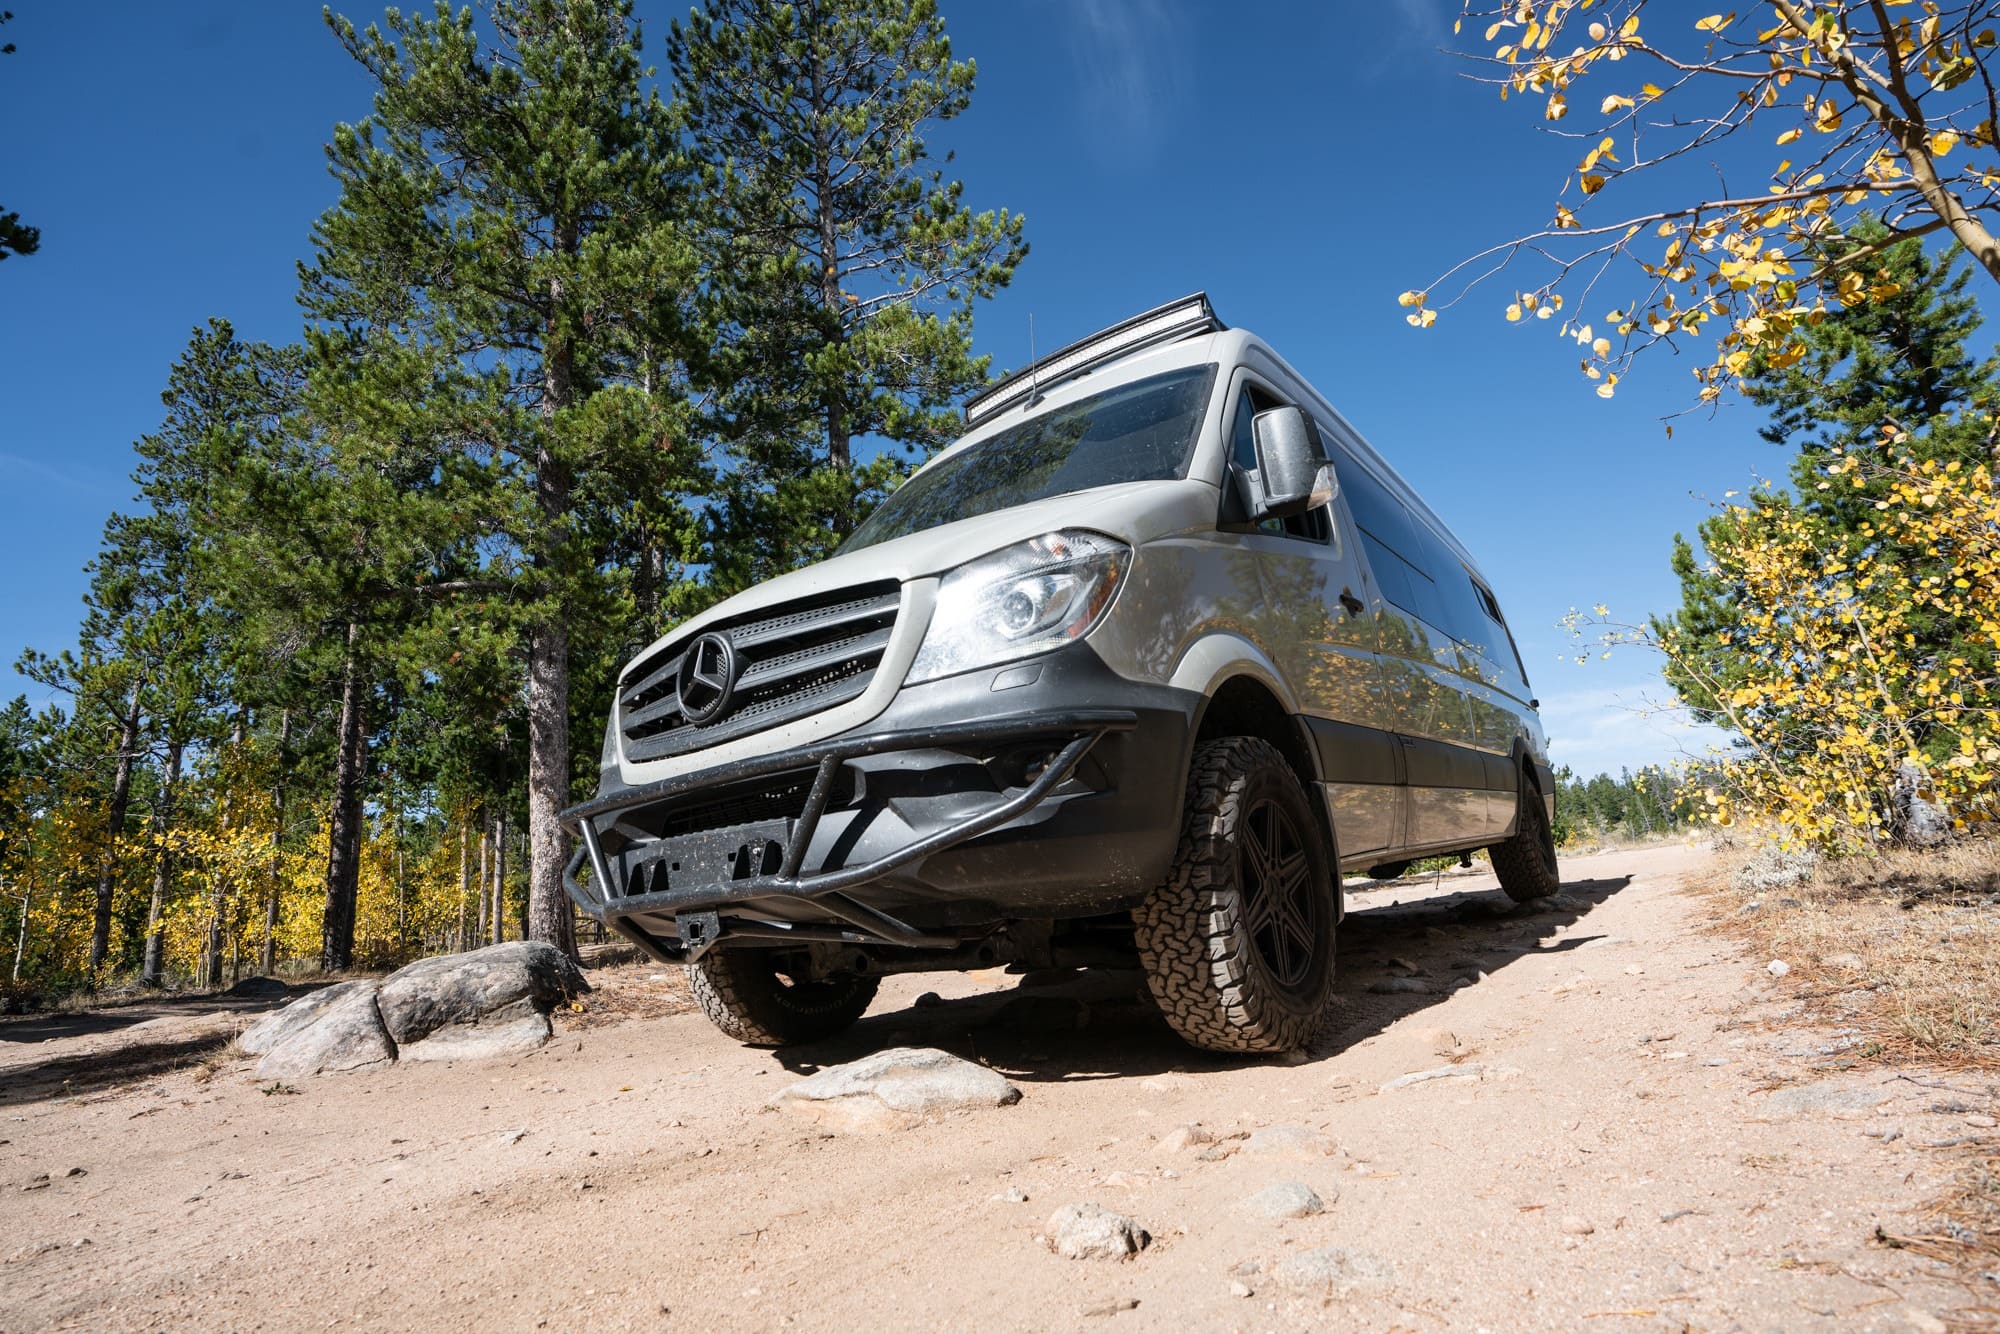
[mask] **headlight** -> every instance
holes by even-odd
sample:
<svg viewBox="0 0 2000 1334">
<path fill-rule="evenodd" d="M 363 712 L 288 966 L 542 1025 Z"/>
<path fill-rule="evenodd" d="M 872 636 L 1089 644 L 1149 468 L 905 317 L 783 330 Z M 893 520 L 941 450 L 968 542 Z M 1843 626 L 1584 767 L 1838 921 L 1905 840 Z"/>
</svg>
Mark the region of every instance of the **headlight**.
<svg viewBox="0 0 2000 1334">
<path fill-rule="evenodd" d="M 1130 547 L 1100 534 L 1067 530 L 1038 537 L 970 562 L 948 573 L 941 581 L 929 627 L 906 679 L 913 684 L 1046 651 L 1087 635 L 1108 608 L 1130 564 Z"/>
</svg>

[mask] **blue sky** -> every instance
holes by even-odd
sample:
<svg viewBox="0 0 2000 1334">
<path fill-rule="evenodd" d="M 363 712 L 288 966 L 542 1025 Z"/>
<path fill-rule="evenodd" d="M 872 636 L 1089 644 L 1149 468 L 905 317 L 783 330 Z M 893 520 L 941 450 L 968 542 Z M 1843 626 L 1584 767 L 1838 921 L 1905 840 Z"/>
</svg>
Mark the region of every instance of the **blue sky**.
<svg viewBox="0 0 2000 1334">
<path fill-rule="evenodd" d="M 1692 401 L 1691 357 L 1645 361 L 1610 402 L 1595 398 L 1549 326 L 1507 327 L 1503 285 L 1489 288 L 1424 332 L 1406 327 L 1395 298 L 1477 248 L 1542 224 L 1576 147 L 1541 134 L 1537 107 L 1499 101 L 1445 54 L 1452 1 L 1225 6 L 1200 0 L 942 0 L 956 51 L 980 67 L 972 110 L 932 134 L 975 205 L 1025 212 L 1032 253 L 1008 291 L 980 310 L 977 343 L 1004 368 L 1026 360 L 1030 313 L 1043 350 L 1175 295 L 1206 288 L 1224 319 L 1265 335 L 1342 409 L 1478 553 L 1510 616 L 1541 700 L 1556 759 L 1587 773 L 1671 757 L 1688 736 L 1630 708 L 1664 693 L 1644 659 L 1568 662 L 1558 622 L 1571 607 L 1603 602 L 1634 618 L 1675 605 L 1669 541 L 1703 517 L 1705 501 L 1785 466 L 1745 407 L 1681 420 L 1669 442 L 1659 419 Z M 296 336 L 295 273 L 313 217 L 333 201 L 322 148 L 334 123 L 366 114 L 369 88 L 323 28 L 317 3 L 65 4 L 11 0 L 18 54 L 0 60 L 0 202 L 44 229 L 42 253 L 0 264 L 0 657 L 72 643 L 85 577 L 106 513 L 130 500 L 131 440 L 156 426 L 166 369 L 198 322 L 226 315 L 250 338 Z M 640 3 L 653 57 L 679 4 Z"/>
</svg>

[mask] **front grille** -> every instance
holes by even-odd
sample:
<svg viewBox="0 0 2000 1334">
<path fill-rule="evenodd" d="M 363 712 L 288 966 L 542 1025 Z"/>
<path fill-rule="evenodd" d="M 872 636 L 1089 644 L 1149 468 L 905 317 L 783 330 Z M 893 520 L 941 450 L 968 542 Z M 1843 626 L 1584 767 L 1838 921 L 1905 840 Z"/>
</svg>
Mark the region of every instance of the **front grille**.
<svg viewBox="0 0 2000 1334">
<path fill-rule="evenodd" d="M 731 703 L 720 716 L 701 724 L 690 722 L 679 707 L 678 681 L 684 653 L 691 638 L 669 646 L 634 670 L 620 689 L 624 753 L 629 760 L 642 761 L 675 756 L 783 724 L 854 699 L 866 691 L 887 650 L 900 606 L 900 585 L 888 582 L 838 592 L 719 622 L 706 629 L 725 632 L 737 650 L 740 667 Z"/>
</svg>

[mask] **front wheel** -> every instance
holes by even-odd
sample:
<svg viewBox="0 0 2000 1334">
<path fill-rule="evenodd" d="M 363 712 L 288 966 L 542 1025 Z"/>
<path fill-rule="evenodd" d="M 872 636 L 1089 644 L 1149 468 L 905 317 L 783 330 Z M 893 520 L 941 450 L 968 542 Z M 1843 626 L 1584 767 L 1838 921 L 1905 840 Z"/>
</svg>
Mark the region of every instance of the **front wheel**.
<svg viewBox="0 0 2000 1334">
<path fill-rule="evenodd" d="M 1524 771 L 1520 779 L 1518 799 L 1519 806 L 1514 835 L 1503 843 L 1492 845 L 1488 850 L 1502 889 L 1516 902 L 1526 902 L 1556 894 L 1561 887 L 1555 844 L 1545 802 L 1533 783 Z"/>
<path fill-rule="evenodd" d="M 858 1020 L 876 996 L 879 980 L 848 973 L 818 981 L 780 960 L 777 951 L 754 949 L 713 949 L 689 967 L 691 990 L 706 1015 L 723 1033 L 748 1045 L 775 1047 L 819 1041 L 841 1033 Z"/>
<path fill-rule="evenodd" d="M 1334 982 L 1335 899 L 1332 878 L 1333 850 L 1297 776 L 1277 749 L 1261 739 L 1237 737 L 1210 741 L 1197 748 L 1190 776 L 1180 842 L 1168 877 L 1134 912 L 1136 941 L 1150 989 L 1172 1029 L 1195 1047 L 1222 1052 L 1280 1052 L 1304 1049 L 1320 1025 Z"/>
</svg>

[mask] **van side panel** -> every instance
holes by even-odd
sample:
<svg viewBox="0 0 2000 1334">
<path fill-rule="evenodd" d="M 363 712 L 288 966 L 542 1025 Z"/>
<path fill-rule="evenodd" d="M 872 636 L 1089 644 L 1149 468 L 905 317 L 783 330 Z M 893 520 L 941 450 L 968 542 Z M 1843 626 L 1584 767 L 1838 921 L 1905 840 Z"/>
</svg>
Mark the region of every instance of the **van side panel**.
<svg viewBox="0 0 2000 1334">
<path fill-rule="evenodd" d="M 1260 678 L 1268 674 L 1251 666 L 1258 657 L 1269 661 L 1284 686 L 1278 692 L 1313 731 L 1343 861 L 1389 848 L 1401 837 L 1391 729 L 1379 725 L 1384 694 L 1370 624 L 1328 610 L 1360 577 L 1345 550 L 1281 537 L 1208 530 L 1151 541 L 1138 550 L 1116 611 L 1091 642 L 1111 669 L 1130 678 L 1207 690 L 1232 655 Z"/>
</svg>

